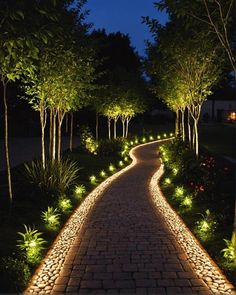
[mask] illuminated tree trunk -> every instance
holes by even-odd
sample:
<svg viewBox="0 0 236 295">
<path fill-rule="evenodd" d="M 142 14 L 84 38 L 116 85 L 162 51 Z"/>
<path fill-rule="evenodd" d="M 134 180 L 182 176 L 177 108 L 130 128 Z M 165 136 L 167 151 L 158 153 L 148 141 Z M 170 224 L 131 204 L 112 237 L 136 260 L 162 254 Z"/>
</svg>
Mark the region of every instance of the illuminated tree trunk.
<svg viewBox="0 0 236 295">
<path fill-rule="evenodd" d="M 57 129 L 58 130 L 57 135 L 58 137 L 57 142 L 57 157 L 58 163 L 61 159 L 61 132 L 63 120 L 65 115 L 65 111 L 61 110 L 58 110 L 57 113 L 58 124 Z"/>
<path fill-rule="evenodd" d="M 181 109 L 181 128 L 182 140 L 185 141 L 185 109 Z"/>
<path fill-rule="evenodd" d="M 191 105 L 189 109 L 190 111 L 191 116 L 193 120 L 193 145 L 192 145 L 196 155 L 198 158 L 199 152 L 199 145 L 198 128 L 198 123 L 200 116 L 201 109 L 201 105 L 199 104 L 195 105 Z"/>
<path fill-rule="evenodd" d="M 108 117 L 108 135 L 109 141 L 111 138 L 111 119 L 112 118 Z"/>
<path fill-rule="evenodd" d="M 117 122 L 119 117 L 115 117 L 114 120 L 114 139 L 118 138 L 117 137 Z"/>
<path fill-rule="evenodd" d="M 96 113 L 96 141 L 98 141 L 99 135 L 99 116 L 97 111 Z"/>
<path fill-rule="evenodd" d="M 177 110 L 176 113 L 175 128 L 175 134 L 177 138 L 179 135 L 179 110 Z"/>
<path fill-rule="evenodd" d="M 8 126 L 8 114 L 7 95 L 7 81 L 4 79 L 2 79 L 3 89 L 4 110 L 4 114 L 5 130 L 4 138 L 5 144 L 5 153 L 6 163 L 7 173 L 8 185 L 8 189 L 10 201 L 11 205 L 12 203 L 13 196 L 12 191 L 11 172 L 10 166 L 9 153 L 9 149 Z"/>
<path fill-rule="evenodd" d="M 123 115 L 121 118 L 122 122 L 122 137 L 125 138 L 125 123 L 126 119 Z"/>
<path fill-rule="evenodd" d="M 43 168 L 45 169 L 45 130 L 47 119 L 47 112 L 45 107 L 44 102 L 41 102 L 40 109 L 40 116 L 41 132 L 41 152 Z"/>
<path fill-rule="evenodd" d="M 195 141 L 195 151 L 197 158 L 199 154 L 199 145 L 198 130 L 198 120 L 195 119 L 194 121 L 194 125 Z"/>
<path fill-rule="evenodd" d="M 70 114 L 70 142 L 69 147 L 71 152 L 72 152 L 73 146 L 73 111 L 71 111 Z"/>
<path fill-rule="evenodd" d="M 192 147 L 192 143 L 191 132 L 192 134 L 191 129 L 190 116 L 190 112 L 188 108 L 188 137 L 190 150 Z"/>
<path fill-rule="evenodd" d="M 56 139 L 57 127 L 56 129 L 57 125 L 56 122 L 57 114 L 57 110 L 54 109 L 53 111 L 52 126 L 52 160 L 53 162 L 56 158 Z"/>
<path fill-rule="evenodd" d="M 131 117 L 126 117 L 126 133 L 125 137 L 127 138 L 128 137 L 129 127 L 129 123 L 131 119 Z"/>
</svg>

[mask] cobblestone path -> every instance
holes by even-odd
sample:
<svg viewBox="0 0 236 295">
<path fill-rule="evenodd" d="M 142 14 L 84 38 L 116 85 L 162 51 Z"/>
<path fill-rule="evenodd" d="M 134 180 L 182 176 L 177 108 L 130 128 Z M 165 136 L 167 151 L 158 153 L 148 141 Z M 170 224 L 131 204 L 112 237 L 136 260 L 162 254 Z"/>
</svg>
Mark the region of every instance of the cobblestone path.
<svg viewBox="0 0 236 295">
<path fill-rule="evenodd" d="M 188 263 L 185 255 L 172 234 L 160 216 L 157 215 L 149 196 L 148 185 L 150 179 L 160 163 L 157 159 L 155 144 L 137 149 L 136 156 L 140 161 L 135 167 L 123 175 L 106 191 L 93 210 L 70 251 L 63 270 L 54 287 L 52 292 L 67 292 L 83 294 L 185 294 L 211 294 L 203 280 L 198 279 Z"/>
<path fill-rule="evenodd" d="M 160 165 L 157 155 L 157 142 L 139 147 L 134 150 L 134 154 L 138 162 L 109 185 L 95 203 L 86 220 L 74 239 L 58 277 L 54 282 L 47 286 L 42 282 L 45 275 L 45 280 L 49 277 L 43 273 L 36 278 L 35 289 L 30 288 L 30 293 L 46 294 L 62 294 L 66 293 L 79 294 L 113 295 L 118 294 L 128 295 L 133 294 L 147 295 L 156 294 L 217 294 L 198 276 L 178 240 L 165 221 L 155 206 L 149 192 L 149 184 L 152 177 Z M 219 292 L 219 294 L 229 294 L 230 292 Z M 210 267 L 206 272 L 212 272 Z M 50 269 L 50 260 L 47 267 Z"/>
</svg>

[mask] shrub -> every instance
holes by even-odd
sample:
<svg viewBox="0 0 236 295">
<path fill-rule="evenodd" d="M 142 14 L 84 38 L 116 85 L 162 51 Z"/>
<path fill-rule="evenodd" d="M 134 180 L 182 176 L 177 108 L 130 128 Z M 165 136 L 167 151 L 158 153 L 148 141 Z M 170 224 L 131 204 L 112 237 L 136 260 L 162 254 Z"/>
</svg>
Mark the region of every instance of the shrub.
<svg viewBox="0 0 236 295">
<path fill-rule="evenodd" d="M 47 210 L 42 212 L 42 218 L 44 222 L 47 229 L 50 230 L 54 231 L 57 230 L 60 224 L 60 219 L 59 221 L 60 215 L 57 208 L 54 209 L 53 207 L 48 207 Z"/>
<path fill-rule="evenodd" d="M 205 213 L 206 214 L 199 214 L 203 217 L 198 221 L 197 221 L 195 226 L 194 231 L 199 237 L 202 241 L 207 241 L 213 238 L 216 226 L 216 222 L 214 216 L 210 211 L 208 208 Z"/>
<path fill-rule="evenodd" d="M 49 194 L 62 194 L 66 192 L 76 181 L 78 177 L 78 173 L 79 169 L 76 162 L 68 159 L 61 159 L 61 161 L 56 161 L 47 160 L 45 168 L 43 168 L 42 161 L 39 160 L 33 161 L 29 164 L 25 164 L 25 172 L 26 170 L 25 176 L 28 181 L 34 186 L 38 188 L 43 192 Z"/>
<path fill-rule="evenodd" d="M 86 189 L 84 185 L 82 183 L 81 185 L 77 185 L 74 190 L 74 198 L 78 199 L 78 200 L 82 199 L 86 192 Z"/>
<path fill-rule="evenodd" d="M 61 212 L 66 214 L 70 212 L 72 208 L 71 200 L 64 195 L 60 197 L 58 201 L 58 206 Z"/>
<path fill-rule="evenodd" d="M 100 155 L 110 156 L 111 155 L 121 155 L 121 154 L 123 150 L 125 145 L 125 141 L 123 139 L 117 138 L 119 139 L 105 140 L 100 140 L 99 143 L 97 153 Z"/>
<path fill-rule="evenodd" d="M 107 176 L 107 172 L 106 174 L 105 170 L 101 170 L 99 174 L 101 176 L 99 177 L 106 178 Z"/>
<path fill-rule="evenodd" d="M 26 256 L 27 262 L 33 265 L 37 265 L 40 262 L 41 258 L 42 250 L 44 249 L 43 245 L 47 242 L 41 237 L 42 233 L 37 230 L 33 228 L 32 230 L 30 226 L 28 226 L 24 225 L 25 231 L 25 233 L 19 232 L 18 233 L 21 237 L 22 238 L 16 242 L 18 242 L 17 246 L 18 246 L 20 250 L 24 251 L 24 252 Z"/>
<path fill-rule="evenodd" d="M 11 257 L 5 257 L 0 260 L 0 275 L 1 279 L 0 290 L 1 293 L 5 292 L 7 293 L 11 292 L 14 293 L 22 291 L 26 286 L 29 280 L 31 275 L 29 267 L 26 263 L 26 262 L 17 258 Z"/>
<path fill-rule="evenodd" d="M 116 169 L 114 165 L 110 163 L 109 168 L 108 166 L 108 170 L 112 173 L 113 173 L 117 170 Z"/>
<path fill-rule="evenodd" d="M 93 154 L 97 154 L 98 144 L 88 126 L 81 126 L 80 131 L 80 143 L 82 147 L 85 151 Z"/>
<path fill-rule="evenodd" d="M 235 259 L 236 258 L 235 253 L 236 252 L 234 243 L 230 240 L 224 239 L 225 245 L 226 243 L 226 248 L 222 249 L 221 252 L 223 253 L 223 257 L 228 261 L 226 262 L 233 262 Z"/>
</svg>

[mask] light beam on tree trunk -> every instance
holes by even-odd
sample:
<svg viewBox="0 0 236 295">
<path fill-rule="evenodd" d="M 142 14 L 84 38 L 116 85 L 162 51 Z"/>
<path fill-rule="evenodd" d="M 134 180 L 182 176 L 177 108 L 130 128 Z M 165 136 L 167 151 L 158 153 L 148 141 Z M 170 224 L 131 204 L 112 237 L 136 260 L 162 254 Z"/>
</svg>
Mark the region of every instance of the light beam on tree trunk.
<svg viewBox="0 0 236 295">
<path fill-rule="evenodd" d="M 114 120 L 114 139 L 118 138 L 117 137 L 117 122 L 119 117 L 116 117 L 112 120 Z"/>
<path fill-rule="evenodd" d="M 175 127 L 175 134 L 177 138 L 179 135 L 179 110 L 176 111 Z"/>
<path fill-rule="evenodd" d="M 125 138 L 125 123 L 126 119 L 125 116 L 123 116 L 121 117 L 122 125 L 122 137 Z"/>
<path fill-rule="evenodd" d="M 56 129 L 57 125 L 56 122 L 57 114 L 57 110 L 55 109 L 53 109 L 53 113 L 52 124 L 53 125 L 52 128 L 52 160 L 53 162 L 56 158 L 56 139 L 57 127 Z"/>
<path fill-rule="evenodd" d="M 188 118 L 187 116 L 188 120 L 188 136 L 190 150 L 192 148 L 192 144 L 191 131 L 191 127 L 190 116 L 190 112 L 188 108 L 187 110 Z"/>
<path fill-rule="evenodd" d="M 111 119 L 112 118 L 108 117 L 108 135 L 109 141 L 111 138 Z"/>
<path fill-rule="evenodd" d="M 127 139 L 128 135 L 129 127 L 129 123 L 132 117 L 128 116 L 127 118 L 126 116 L 126 134 L 125 136 Z"/>
<path fill-rule="evenodd" d="M 181 128 L 182 140 L 185 141 L 185 107 L 183 110 L 183 108 L 179 111 L 181 111 Z"/>
<path fill-rule="evenodd" d="M 50 129 L 49 138 L 49 154 L 51 160 L 52 158 L 52 148 L 53 132 L 53 111 L 54 110 L 50 109 L 50 120 L 49 124 L 50 122 L 49 131 Z"/>
</svg>

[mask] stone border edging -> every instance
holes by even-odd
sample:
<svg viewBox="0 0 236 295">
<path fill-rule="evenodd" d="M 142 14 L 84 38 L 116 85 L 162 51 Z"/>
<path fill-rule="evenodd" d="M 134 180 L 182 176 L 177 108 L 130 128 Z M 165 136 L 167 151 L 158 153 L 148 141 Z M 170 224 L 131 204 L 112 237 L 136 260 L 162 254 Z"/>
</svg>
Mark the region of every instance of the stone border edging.
<svg viewBox="0 0 236 295">
<path fill-rule="evenodd" d="M 162 163 L 157 171 L 152 177 L 150 182 L 149 189 L 152 199 L 156 207 L 156 210 L 160 213 L 170 229 L 178 241 L 180 245 L 185 252 L 192 267 L 200 279 L 201 278 L 205 282 L 211 291 L 215 294 L 232 294 L 234 287 L 227 279 L 219 268 L 199 242 L 185 224 L 183 220 L 178 215 L 167 201 L 165 197 L 162 193 L 159 186 L 159 181 L 161 177 L 164 172 L 164 166 Z"/>
<path fill-rule="evenodd" d="M 70 248 L 78 233 L 96 202 L 102 194 L 114 180 L 115 180 L 122 174 L 129 170 L 136 165 L 137 161 L 133 153 L 135 149 L 141 146 L 152 144 L 156 142 L 160 142 L 167 141 L 173 139 L 173 137 L 164 139 L 141 144 L 137 146 L 132 148 L 129 153 L 132 160 L 131 164 L 114 174 L 109 177 L 97 186 L 93 191 L 89 193 L 78 207 L 70 217 L 59 233 L 56 239 L 50 247 L 46 256 L 36 270 L 30 281 L 28 286 L 22 294 L 50 294 L 53 288 L 55 282 L 58 277 Z"/>
</svg>

